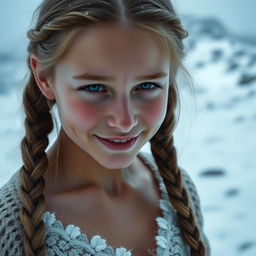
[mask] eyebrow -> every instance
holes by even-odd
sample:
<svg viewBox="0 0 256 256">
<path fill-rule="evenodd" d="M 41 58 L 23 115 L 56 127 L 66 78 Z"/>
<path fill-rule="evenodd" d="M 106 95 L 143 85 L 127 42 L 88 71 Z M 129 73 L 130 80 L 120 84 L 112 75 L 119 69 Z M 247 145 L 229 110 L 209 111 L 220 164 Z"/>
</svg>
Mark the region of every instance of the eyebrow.
<svg viewBox="0 0 256 256">
<path fill-rule="evenodd" d="M 115 78 L 111 76 L 107 76 L 97 75 L 88 73 L 84 73 L 79 75 L 73 76 L 71 77 L 78 80 L 89 80 L 106 81 L 113 81 L 114 79 Z M 142 80 L 154 79 L 163 78 L 167 76 L 167 73 L 163 72 L 158 72 L 153 74 L 140 76 L 136 78 L 137 81 Z"/>
</svg>

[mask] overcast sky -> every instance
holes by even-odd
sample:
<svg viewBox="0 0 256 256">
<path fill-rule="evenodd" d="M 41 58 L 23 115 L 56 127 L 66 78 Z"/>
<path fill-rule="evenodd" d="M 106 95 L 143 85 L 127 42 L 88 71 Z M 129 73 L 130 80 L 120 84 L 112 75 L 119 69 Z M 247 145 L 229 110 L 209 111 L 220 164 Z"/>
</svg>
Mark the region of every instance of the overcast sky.
<svg viewBox="0 0 256 256">
<path fill-rule="evenodd" d="M 256 31 L 254 18 L 256 7 L 256 0 L 172 0 L 176 9 L 179 14 L 195 14 L 199 16 L 211 16 L 219 18 L 231 32 L 242 35 L 251 35 L 256 37 Z M 0 42 L 0 51 L 17 48 L 17 54 L 22 51 L 21 46 L 26 40 L 26 31 L 30 24 L 32 13 L 35 8 L 42 0 L 27 0 L 23 1 L 19 0 L 11 0 L 5 1 L 1 0 L 0 17 L 0 31 L 1 35 Z"/>
</svg>

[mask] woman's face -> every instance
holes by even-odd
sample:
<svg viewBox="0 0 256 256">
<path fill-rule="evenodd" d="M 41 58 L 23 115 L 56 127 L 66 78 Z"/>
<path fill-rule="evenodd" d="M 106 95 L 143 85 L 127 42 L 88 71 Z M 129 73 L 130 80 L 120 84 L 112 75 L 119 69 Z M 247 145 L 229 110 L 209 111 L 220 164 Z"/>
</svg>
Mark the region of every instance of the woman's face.
<svg viewBox="0 0 256 256">
<path fill-rule="evenodd" d="M 53 89 L 63 129 L 69 138 L 81 149 L 107 168 L 122 168 L 129 165 L 143 146 L 150 140 L 160 127 L 166 115 L 169 82 L 169 72 L 170 66 L 168 57 L 162 51 L 159 45 L 152 35 L 147 33 L 135 34 L 135 29 L 111 25 L 86 28 L 74 42 L 63 59 L 56 67 Z M 123 136 L 139 136 L 131 148 L 124 150 L 113 150 L 102 144 L 98 137 L 109 138 Z M 157 74 L 160 78 L 143 78 L 145 75 Z"/>
</svg>

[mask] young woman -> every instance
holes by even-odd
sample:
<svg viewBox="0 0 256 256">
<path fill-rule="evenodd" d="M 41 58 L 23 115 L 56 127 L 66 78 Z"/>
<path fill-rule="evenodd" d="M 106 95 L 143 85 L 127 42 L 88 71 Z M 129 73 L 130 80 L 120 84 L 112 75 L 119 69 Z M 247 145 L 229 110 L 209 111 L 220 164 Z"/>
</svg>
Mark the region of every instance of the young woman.
<svg viewBox="0 0 256 256">
<path fill-rule="evenodd" d="M 203 231 L 203 219 L 198 195 L 194 184 L 185 170 L 178 166 L 173 137 L 173 132 L 176 124 L 174 112 L 177 104 L 178 89 L 175 79 L 178 69 L 183 68 L 182 59 L 184 55 L 182 39 L 188 35 L 182 27 L 169 0 L 44 0 L 37 10 L 37 20 L 34 28 L 29 30 L 28 63 L 30 74 L 29 80 L 24 90 L 23 100 L 26 116 L 24 125 L 26 133 L 21 143 L 23 165 L 0 190 L 0 245 L 1 255 L 24 255 L 28 256 L 55 255 L 113 255 L 117 256 L 180 255 L 210 255 L 209 242 Z M 56 140 L 48 150 L 48 136 L 53 129 L 53 108 L 56 104 L 61 126 Z M 152 154 L 139 151 L 149 141 Z"/>
</svg>

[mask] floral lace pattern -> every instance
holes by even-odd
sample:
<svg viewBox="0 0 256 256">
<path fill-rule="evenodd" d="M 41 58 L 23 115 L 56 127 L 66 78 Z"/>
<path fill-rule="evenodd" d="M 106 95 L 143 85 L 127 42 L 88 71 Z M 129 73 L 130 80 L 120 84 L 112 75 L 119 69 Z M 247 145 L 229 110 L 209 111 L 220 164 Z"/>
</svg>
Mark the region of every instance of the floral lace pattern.
<svg viewBox="0 0 256 256">
<path fill-rule="evenodd" d="M 56 218 L 55 213 L 53 213 L 46 211 L 43 216 L 43 220 L 46 226 L 46 236 L 45 241 L 47 249 L 47 255 L 52 256 L 87 256 L 91 255 L 102 256 L 133 256 L 132 252 L 123 247 L 115 248 L 111 247 L 104 238 L 99 235 L 95 235 L 89 240 L 86 234 L 81 233 L 80 228 L 72 224 L 70 224 L 64 227 L 61 221 Z M 168 198 L 168 194 L 161 176 L 153 164 L 148 159 L 148 157 L 142 155 L 142 153 L 139 153 L 140 158 L 146 163 L 153 172 L 158 181 L 160 192 L 161 190 L 161 198 L 159 201 L 159 205 L 162 211 L 163 215 L 155 219 L 158 227 L 157 234 L 159 234 L 155 237 L 157 248 L 151 251 L 150 254 L 154 256 L 188 256 L 188 247 L 185 243 L 178 228 L 175 210 L 172 206 Z"/>
</svg>

